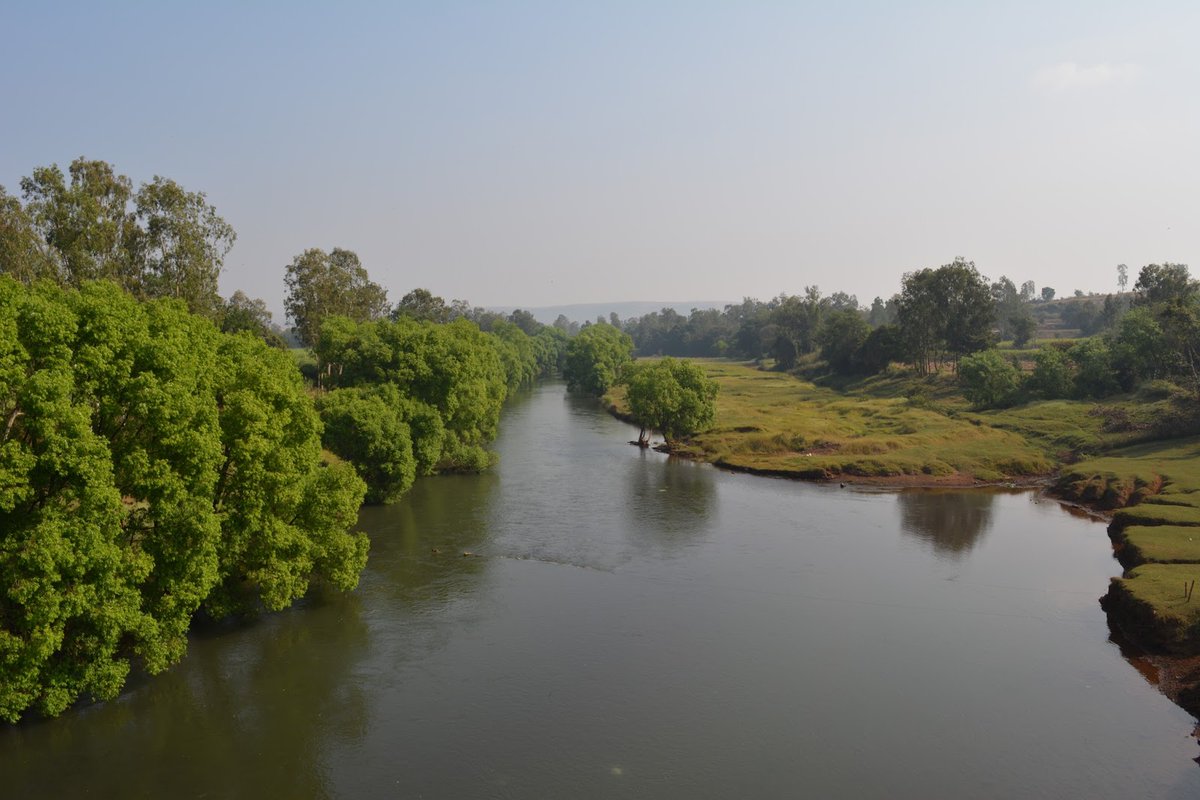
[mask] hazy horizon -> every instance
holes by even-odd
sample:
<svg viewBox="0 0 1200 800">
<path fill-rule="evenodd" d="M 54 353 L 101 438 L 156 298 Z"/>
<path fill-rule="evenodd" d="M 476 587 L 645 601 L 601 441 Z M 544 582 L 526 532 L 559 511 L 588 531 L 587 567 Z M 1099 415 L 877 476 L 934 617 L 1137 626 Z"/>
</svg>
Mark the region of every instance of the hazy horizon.
<svg viewBox="0 0 1200 800">
<path fill-rule="evenodd" d="M 35 167 L 85 157 L 107 160 L 136 184 L 161 174 L 205 195 L 239 234 L 221 279 L 223 294 L 240 289 L 281 311 L 284 267 L 305 248 L 350 248 L 395 301 L 415 286 L 485 307 L 538 307 L 679 297 L 768 298 L 812 286 L 855 294 L 863 304 L 898 291 L 902 273 L 967 257 L 986 275 L 1053 286 L 1059 295 L 1116 289 L 1116 266 L 1196 261 L 1200 246 L 1199 108 L 1191 102 L 1200 62 L 1190 43 L 1200 9 L 1177 1 L 1145 4 L 1057 2 L 986 8 L 954 3 L 859 3 L 852 9 L 803 4 L 621 4 L 566 8 L 549 3 L 304 7 L 287 4 L 173 6 L 140 3 L 11 5 L 0 12 L 0 37 L 14 69 L 0 94 L 9 122 L 0 156 L 0 182 L 11 194 Z"/>
</svg>

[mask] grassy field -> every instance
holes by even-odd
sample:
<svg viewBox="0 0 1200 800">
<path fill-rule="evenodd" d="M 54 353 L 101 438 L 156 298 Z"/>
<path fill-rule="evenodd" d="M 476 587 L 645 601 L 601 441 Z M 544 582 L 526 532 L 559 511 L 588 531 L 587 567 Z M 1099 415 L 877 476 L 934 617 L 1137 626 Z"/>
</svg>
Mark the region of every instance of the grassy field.
<svg viewBox="0 0 1200 800">
<path fill-rule="evenodd" d="M 1025 479 L 1047 475 L 1081 453 L 1094 453 L 1137 439 L 1160 411 L 1153 403 L 1128 402 L 1112 407 L 1077 401 L 1044 401 L 1004 410 L 974 412 L 959 393 L 954 376 L 946 374 L 918 377 L 900 370 L 857 381 L 821 381 L 822 386 L 784 373 L 761 371 L 752 365 L 720 360 L 697 360 L 720 386 L 714 428 L 688 440 L 684 447 L 693 455 L 730 468 L 813 479 L 868 480 L 875 482 L 967 484 Z M 618 387 L 606 399 L 619 412 L 627 411 L 623 391 Z"/>
<path fill-rule="evenodd" d="M 850 395 L 781 373 L 760 371 L 752 366 L 723 361 L 700 361 L 720 387 L 714 428 L 687 441 L 686 448 L 694 455 L 720 465 L 743 470 L 808 478 L 918 478 L 928 482 L 998 481 L 1009 477 L 1039 475 L 1052 471 L 1054 464 L 1043 448 L 1029 443 L 1020 435 L 951 413 L 936 398 L 946 392 L 936 380 L 918 387 L 883 377 Z M 626 410 L 623 391 L 618 388 L 608 398 L 618 410 Z"/>
</svg>

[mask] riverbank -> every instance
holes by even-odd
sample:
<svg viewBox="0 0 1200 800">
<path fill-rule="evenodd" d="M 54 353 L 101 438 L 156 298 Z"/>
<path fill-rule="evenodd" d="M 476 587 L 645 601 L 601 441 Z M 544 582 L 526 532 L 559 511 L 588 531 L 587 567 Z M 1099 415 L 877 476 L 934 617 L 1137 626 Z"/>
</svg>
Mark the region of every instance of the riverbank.
<svg viewBox="0 0 1200 800">
<path fill-rule="evenodd" d="M 1112 452 L 1105 457 L 1079 462 L 1054 487 L 1058 495 L 1113 509 L 1108 532 L 1125 574 L 1112 580 L 1102 603 L 1110 618 L 1128 639 L 1144 650 L 1158 670 L 1160 688 L 1177 703 L 1200 719 L 1200 595 L 1195 594 L 1195 585 L 1200 582 L 1200 436 L 1167 442 L 1149 443 Z"/>
<path fill-rule="evenodd" d="M 1200 437 L 1150 441 L 1181 414 L 1179 398 L 1168 395 L 1133 395 L 1101 404 L 1082 401 L 1045 401 L 997 411 L 973 412 L 947 376 L 883 375 L 836 389 L 748 365 L 716 360 L 698 360 L 720 386 L 713 429 L 676 444 L 671 452 L 733 470 L 769 476 L 884 488 L 1018 486 L 1046 486 L 1055 498 L 1106 513 L 1115 554 L 1127 572 L 1113 579 L 1102 602 L 1112 621 L 1158 670 L 1158 686 L 1173 700 L 1200 719 L 1200 594 L 1193 593 L 1200 582 Z M 624 395 L 619 387 L 604 397 L 610 414 L 629 419 Z"/>
<path fill-rule="evenodd" d="M 980 486 L 1001 483 L 1037 484 L 1086 453 L 1097 453 L 1153 435 L 1154 421 L 1168 415 L 1169 398 L 1133 398 L 1110 406 L 1078 401 L 1043 401 L 1003 410 L 977 412 L 960 396 L 953 375 L 914 376 L 901 370 L 834 388 L 783 373 L 763 371 L 750 364 L 698 359 L 719 386 L 714 427 L 677 444 L 674 452 L 738 471 L 800 479 L 891 486 Z M 629 418 L 623 389 L 618 387 L 605 396 L 605 405 L 618 417 Z"/>
</svg>

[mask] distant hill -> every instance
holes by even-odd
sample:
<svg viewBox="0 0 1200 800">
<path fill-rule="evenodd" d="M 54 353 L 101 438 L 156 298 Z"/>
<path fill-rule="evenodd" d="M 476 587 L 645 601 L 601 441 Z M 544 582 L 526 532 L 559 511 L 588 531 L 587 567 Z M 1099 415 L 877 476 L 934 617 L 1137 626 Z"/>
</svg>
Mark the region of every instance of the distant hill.
<svg viewBox="0 0 1200 800">
<path fill-rule="evenodd" d="M 613 311 L 623 320 L 667 308 L 671 308 L 680 314 L 686 316 L 694 309 L 722 309 L 733 301 L 627 301 L 623 302 L 590 303 L 537 307 L 519 307 L 532 313 L 537 320 L 545 324 L 553 323 L 560 314 L 575 322 L 594 321 L 597 316 L 603 316 L 606 321 Z M 516 307 L 506 306 L 502 307 L 489 307 L 489 310 L 507 314 L 511 313 Z"/>
</svg>

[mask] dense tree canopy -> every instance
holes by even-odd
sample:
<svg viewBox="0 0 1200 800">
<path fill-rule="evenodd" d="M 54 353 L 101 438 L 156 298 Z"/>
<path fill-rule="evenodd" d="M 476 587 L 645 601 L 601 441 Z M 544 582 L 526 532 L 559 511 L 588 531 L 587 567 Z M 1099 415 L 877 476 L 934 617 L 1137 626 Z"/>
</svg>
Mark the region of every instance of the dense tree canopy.
<svg viewBox="0 0 1200 800">
<path fill-rule="evenodd" d="M 586 327 L 570 341 L 566 353 L 564 375 L 570 388 L 586 392 L 597 396 L 601 395 L 617 381 L 625 364 L 630 361 L 633 346 L 631 337 L 607 323 L 596 323 Z"/>
<path fill-rule="evenodd" d="M 140 303 L 111 282 L 86 283 L 76 292 L 42 281 L 27 287 L 0 276 L 0 630 L 0 717 L 13 720 L 30 708 L 54 716 L 84 694 L 105 699 L 119 691 L 134 659 L 156 673 L 182 657 L 192 616 L 201 608 L 216 616 L 259 604 L 278 609 L 304 593 L 313 579 L 350 589 L 366 561 L 366 538 L 346 535 L 365 489 L 350 469 L 320 466 L 320 424 L 289 357 L 249 336 L 228 336 L 175 302 Z"/>
<path fill-rule="evenodd" d="M 430 436 L 439 436 L 439 454 L 434 463 L 441 469 L 479 469 L 492 463 L 486 447 L 496 435 L 500 411 L 509 383 L 498 349 L 498 339 L 479 330 L 475 324 L 462 319 L 442 325 L 407 318 L 358 323 L 341 316 L 326 320 L 314 350 L 322 364 L 337 366 L 329 380 L 332 387 L 393 385 L 407 399 L 435 412 L 441 428 L 423 416 L 419 418 Z M 418 433 L 413 436 L 414 448 L 421 448 L 425 437 Z"/>
</svg>

